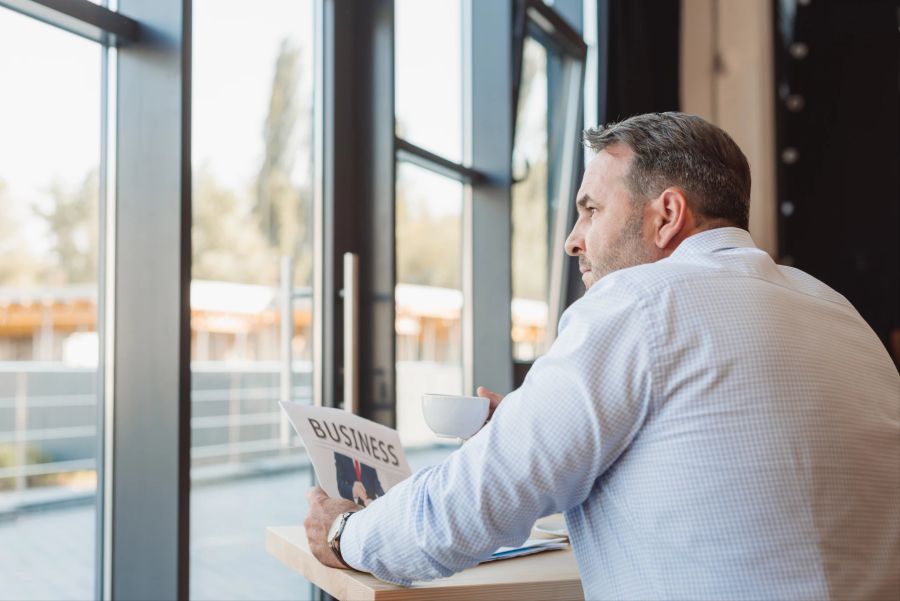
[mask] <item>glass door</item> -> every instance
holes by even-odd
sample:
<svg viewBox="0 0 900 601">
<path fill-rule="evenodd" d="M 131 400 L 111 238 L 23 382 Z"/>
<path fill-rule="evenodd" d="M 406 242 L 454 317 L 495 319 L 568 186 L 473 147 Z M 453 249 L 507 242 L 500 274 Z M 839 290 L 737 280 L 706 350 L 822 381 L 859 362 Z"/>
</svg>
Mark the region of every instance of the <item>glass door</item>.
<svg viewBox="0 0 900 601">
<path fill-rule="evenodd" d="M 103 46 L 27 16 L 0 7 L 0 81 L 4 82 L 0 103 L 0 429 L 0 599 L 93 599 L 97 564 L 97 451 L 102 433 L 98 411 L 103 370 L 98 333 L 103 286 L 100 273 L 103 112 Z"/>
<path fill-rule="evenodd" d="M 313 355 L 313 206 L 314 0 L 269 0 L 251 5 L 235 0 L 196 0 L 193 4 L 193 260 L 191 290 L 192 458 L 190 595 L 195 599 L 302 599 L 311 593 L 304 580 L 264 552 L 265 527 L 299 523 L 305 513 L 305 494 L 311 480 L 309 464 L 278 404 L 281 399 L 312 403 Z"/>
</svg>

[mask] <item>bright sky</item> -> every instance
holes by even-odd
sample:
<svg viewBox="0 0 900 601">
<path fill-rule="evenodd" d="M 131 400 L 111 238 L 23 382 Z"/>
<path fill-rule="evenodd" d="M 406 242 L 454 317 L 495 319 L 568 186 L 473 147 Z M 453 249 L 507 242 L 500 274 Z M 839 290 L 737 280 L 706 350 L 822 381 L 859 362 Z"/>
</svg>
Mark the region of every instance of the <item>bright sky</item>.
<svg viewBox="0 0 900 601">
<path fill-rule="evenodd" d="M 193 160 L 195 167 L 204 166 L 224 185 L 243 195 L 253 185 L 263 154 L 262 126 L 267 112 L 276 58 L 282 40 L 289 39 L 300 48 L 301 72 L 298 94 L 301 99 L 301 112 L 295 135 L 312 126 L 314 0 L 265 0 L 249 6 L 245 0 L 194 0 Z M 46 200 L 45 190 L 53 179 L 73 188 L 99 163 L 101 46 L 0 7 L 0 79 L 6 91 L 0 95 L 0 179 L 6 182 L 22 216 L 29 215 L 25 202 Z M 413 142 L 457 162 L 462 159 L 462 45 L 460 0 L 397 0 L 395 5 L 396 109 L 399 133 Z M 406 187 L 408 199 L 434 215 L 461 212 L 460 187 L 417 169 L 404 169 L 399 183 Z M 300 185 L 310 176 L 308 149 L 298 148 L 294 179 Z M 526 113 L 542 113 L 545 107 L 526 108 Z M 41 236 L 36 230 L 29 237 Z"/>
<path fill-rule="evenodd" d="M 0 78 L 7 92 L 0 96 L 0 175 L 17 201 L 36 200 L 54 178 L 73 187 L 99 162 L 101 46 L 0 7 Z M 194 0 L 193 160 L 196 166 L 206 165 L 221 183 L 238 190 L 248 189 L 258 170 L 263 150 L 262 132 L 279 44 L 289 37 L 301 49 L 300 97 L 311 100 L 313 68 L 313 0 L 268 0 L 254 4 L 252 11 L 244 0 Z M 455 161 L 462 157 L 460 0 L 398 0 L 396 7 L 397 113 L 408 138 Z M 297 155 L 295 180 L 305 178 L 308 155 Z M 297 128 L 311 126 L 311 106 L 306 105 Z"/>
<path fill-rule="evenodd" d="M 416 144 L 456 162 L 462 160 L 462 61 L 461 0 L 397 0 L 395 4 L 395 107 L 399 135 Z"/>
<path fill-rule="evenodd" d="M 300 48 L 301 74 L 299 89 L 302 110 L 295 133 L 311 126 L 312 110 L 314 12 L 312 0 L 267 0 L 250 5 L 244 0 L 194 0 L 193 160 L 195 167 L 205 163 L 220 182 L 234 188 L 243 189 L 252 184 L 258 172 L 263 153 L 263 123 L 267 113 L 275 63 L 282 40 L 287 39 Z M 295 178 L 300 181 L 309 175 L 307 154 L 297 154 Z"/>
<path fill-rule="evenodd" d="M 4 87 L 0 99 L 0 177 L 11 189 L 14 198 L 47 187 L 54 177 L 71 185 L 81 181 L 90 169 L 99 164 L 100 142 L 100 100 L 101 50 L 99 45 L 0 7 L 0 81 Z"/>
</svg>

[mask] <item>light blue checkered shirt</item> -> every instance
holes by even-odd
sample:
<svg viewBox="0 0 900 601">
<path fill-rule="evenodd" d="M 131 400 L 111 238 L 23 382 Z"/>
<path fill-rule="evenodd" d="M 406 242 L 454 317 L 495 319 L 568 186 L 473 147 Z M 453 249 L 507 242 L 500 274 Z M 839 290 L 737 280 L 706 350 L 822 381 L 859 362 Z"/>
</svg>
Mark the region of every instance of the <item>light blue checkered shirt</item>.
<svg viewBox="0 0 900 601">
<path fill-rule="evenodd" d="M 900 595 L 900 378 L 881 342 L 845 298 L 800 270 L 778 266 L 739 228 L 718 228 L 690 237 L 667 259 L 606 275 L 562 316 L 557 342 L 534 365 L 522 387 L 508 395 L 489 424 L 441 464 L 418 472 L 350 520 L 341 543 L 345 559 L 356 568 L 400 584 L 445 576 L 476 564 L 498 547 L 523 543 L 536 517 L 564 510 L 587 599 L 898 599 Z"/>
</svg>

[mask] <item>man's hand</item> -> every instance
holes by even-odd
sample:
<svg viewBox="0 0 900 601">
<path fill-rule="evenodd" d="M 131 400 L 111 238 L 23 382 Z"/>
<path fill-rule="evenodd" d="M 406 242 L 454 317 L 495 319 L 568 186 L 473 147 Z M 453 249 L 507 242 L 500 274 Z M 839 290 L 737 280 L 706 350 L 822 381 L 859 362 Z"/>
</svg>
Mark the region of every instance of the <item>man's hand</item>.
<svg viewBox="0 0 900 601">
<path fill-rule="evenodd" d="M 322 563 L 327 566 L 342 569 L 346 567 L 333 552 L 328 544 L 327 539 L 328 532 L 335 519 L 341 514 L 348 511 L 357 511 L 361 509 L 357 504 L 345 499 L 335 499 L 328 496 L 320 487 L 316 486 L 307 493 L 307 498 L 309 502 L 309 512 L 304 520 L 304 524 L 310 549 L 314 556 Z"/>
<path fill-rule="evenodd" d="M 504 397 L 482 386 L 479 386 L 476 391 L 477 395 L 484 398 L 488 398 L 490 400 L 488 420 L 492 417 L 494 412 Z"/>
</svg>

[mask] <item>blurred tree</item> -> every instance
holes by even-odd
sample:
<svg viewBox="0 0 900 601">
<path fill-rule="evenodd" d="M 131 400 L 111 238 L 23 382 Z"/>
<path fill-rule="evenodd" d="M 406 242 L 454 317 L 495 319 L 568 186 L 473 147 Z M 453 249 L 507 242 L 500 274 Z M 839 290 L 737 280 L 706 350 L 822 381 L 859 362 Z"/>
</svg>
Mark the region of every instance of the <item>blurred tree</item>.
<svg viewBox="0 0 900 601">
<path fill-rule="evenodd" d="M 301 76 L 300 49 L 286 38 L 281 43 L 275 66 L 268 111 L 263 127 L 264 157 L 257 179 L 257 199 L 256 210 L 263 233 L 270 245 L 277 249 L 279 255 L 292 256 L 295 260 L 295 283 L 307 284 L 311 281 L 312 262 L 310 222 L 308 218 L 311 190 L 301 188 L 292 180 L 297 148 L 311 148 L 311 128 L 304 122 L 298 127 L 298 115 L 307 113 L 308 106 L 300 107 L 304 98 L 298 87 Z"/>
<path fill-rule="evenodd" d="M 512 281 L 514 297 L 547 301 L 549 224 L 547 132 L 547 50 L 530 37 L 525 42 L 513 157 L 513 163 L 516 182 L 512 188 Z"/>
<path fill-rule="evenodd" d="M 201 166 L 194 173 L 194 190 L 192 244 L 193 265 L 192 274 L 194 278 L 254 284 L 272 285 L 277 282 L 278 268 L 277 253 L 263 236 L 258 217 L 246 203 L 241 203 L 235 193 L 219 185 L 205 166 Z"/>
<path fill-rule="evenodd" d="M 300 78 L 300 50 L 286 38 L 281 43 L 276 61 L 267 115 L 262 130 L 264 145 L 263 160 L 252 189 L 245 195 L 221 186 L 207 167 L 197 168 L 194 175 L 193 274 L 195 278 L 269 285 L 277 285 L 279 276 L 279 255 L 286 255 L 295 257 L 295 284 L 302 285 L 311 282 L 312 262 L 308 214 L 310 190 L 293 183 L 292 177 L 297 151 L 311 146 L 311 129 L 305 122 L 298 128 L 298 116 L 307 112 L 298 89 Z"/>
<path fill-rule="evenodd" d="M 547 301 L 549 228 L 548 223 L 547 172 L 548 162 L 544 159 L 534 164 L 530 164 L 527 177 L 512 186 L 512 280 L 514 297 Z"/>
<path fill-rule="evenodd" d="M 45 265 L 45 271 L 40 277 L 42 285 L 57 285 L 95 283 L 97 279 L 99 219 L 98 215 L 99 195 L 99 170 L 95 168 L 88 172 L 79 186 L 74 189 L 67 188 L 57 180 L 53 180 L 48 191 L 52 201 L 46 209 L 37 204 L 32 205 L 32 211 L 46 223 L 53 243 Z"/>
<path fill-rule="evenodd" d="M 21 212 L 22 207 L 11 199 L 6 184 L 0 179 L 0 286 L 9 287 L 24 287 L 36 285 L 44 268 L 28 244 L 23 229 L 25 221 Z"/>
<path fill-rule="evenodd" d="M 396 229 L 396 245 L 397 281 L 401 283 L 460 289 L 461 285 L 461 223 L 459 215 L 453 214 L 435 216 L 425 209 L 427 202 L 425 198 L 410 198 L 408 191 L 398 185 L 395 217 Z"/>
</svg>

